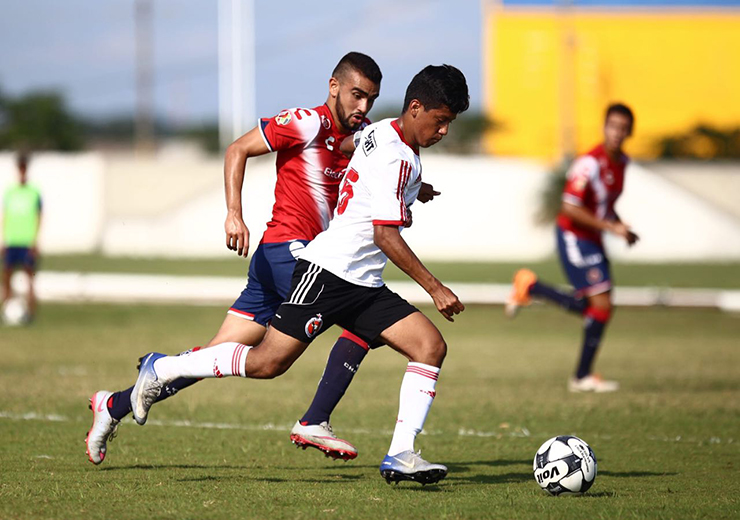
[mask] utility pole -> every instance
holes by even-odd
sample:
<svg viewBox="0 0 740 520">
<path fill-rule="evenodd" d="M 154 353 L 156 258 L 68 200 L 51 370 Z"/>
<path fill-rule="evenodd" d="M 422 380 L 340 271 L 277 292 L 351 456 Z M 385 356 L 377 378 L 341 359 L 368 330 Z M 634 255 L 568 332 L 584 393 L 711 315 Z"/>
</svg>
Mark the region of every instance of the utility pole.
<svg viewBox="0 0 740 520">
<path fill-rule="evenodd" d="M 255 11 L 254 0 L 218 0 L 219 38 L 219 138 L 222 149 L 242 135 L 255 124 Z"/>
<path fill-rule="evenodd" d="M 151 154 L 154 150 L 154 119 L 153 110 L 154 106 L 153 93 L 153 28 L 152 5 L 151 0 L 135 0 L 135 26 L 136 36 L 135 40 L 136 56 L 136 105 L 135 128 L 135 145 L 136 153 L 143 155 Z"/>
</svg>

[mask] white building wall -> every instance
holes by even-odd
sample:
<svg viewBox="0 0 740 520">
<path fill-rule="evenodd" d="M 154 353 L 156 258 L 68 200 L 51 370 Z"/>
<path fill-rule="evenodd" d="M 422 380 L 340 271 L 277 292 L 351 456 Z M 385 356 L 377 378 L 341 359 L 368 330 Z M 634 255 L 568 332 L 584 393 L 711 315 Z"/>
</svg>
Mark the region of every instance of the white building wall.
<svg viewBox="0 0 740 520">
<path fill-rule="evenodd" d="M 233 254 L 226 249 L 223 228 L 225 209 L 221 160 L 190 158 L 186 160 L 170 158 L 145 164 L 127 158 L 103 157 L 97 154 L 40 154 L 32 160 L 29 179 L 43 190 L 44 214 L 41 243 L 46 254 L 101 251 L 111 255 L 190 257 L 224 257 Z M 403 235 L 422 258 L 433 260 L 479 261 L 491 260 L 514 261 L 540 260 L 554 253 L 553 227 L 537 225 L 535 217 L 549 174 L 547 167 L 527 160 L 429 155 L 423 156 L 423 179 L 443 193 L 434 202 L 413 205 L 414 225 Z M 632 225 L 643 240 L 630 250 L 619 240 L 606 241 L 613 257 L 622 261 L 740 261 L 740 218 L 645 166 L 633 165 L 628 170 L 625 192 L 617 207 L 624 221 Z M 253 250 L 259 242 L 274 201 L 274 155 L 249 161 L 243 196 L 245 220 L 251 231 L 250 243 Z M 0 189 L 15 178 L 14 156 L 0 153 Z M 733 190 L 739 183 L 722 183 L 726 175 L 713 177 L 717 190 Z"/>
</svg>

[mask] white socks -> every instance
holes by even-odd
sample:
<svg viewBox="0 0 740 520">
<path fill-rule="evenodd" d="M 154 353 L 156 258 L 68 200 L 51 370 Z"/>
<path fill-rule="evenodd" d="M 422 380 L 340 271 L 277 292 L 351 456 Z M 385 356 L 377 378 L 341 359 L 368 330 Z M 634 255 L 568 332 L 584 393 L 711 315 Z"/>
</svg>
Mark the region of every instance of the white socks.
<svg viewBox="0 0 740 520">
<path fill-rule="evenodd" d="M 398 417 L 391 445 L 388 451 L 388 455 L 394 455 L 409 450 L 413 451 L 415 438 L 422 429 L 427 415 L 436 394 L 435 388 L 440 368 L 421 363 L 409 362 L 401 385 Z"/>
<path fill-rule="evenodd" d="M 160 381 L 167 383 L 181 377 L 197 379 L 232 376 L 246 377 L 245 366 L 247 354 L 252 347 L 234 342 L 227 342 L 182 355 L 162 357 L 154 362 L 154 367 Z"/>
</svg>

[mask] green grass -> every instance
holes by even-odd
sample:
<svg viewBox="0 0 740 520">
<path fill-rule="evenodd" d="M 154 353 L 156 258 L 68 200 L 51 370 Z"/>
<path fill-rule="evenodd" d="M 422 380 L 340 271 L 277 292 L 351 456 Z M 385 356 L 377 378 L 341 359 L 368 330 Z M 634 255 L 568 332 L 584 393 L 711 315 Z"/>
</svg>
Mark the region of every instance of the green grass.
<svg viewBox="0 0 740 520">
<path fill-rule="evenodd" d="M 437 486 L 388 485 L 379 477 L 378 466 L 388 446 L 397 408 L 398 389 L 406 362 L 386 348 L 371 352 L 332 420 L 336 431 L 359 446 L 359 459 L 346 463 L 331 461 L 315 451 L 298 451 L 289 444 L 287 431 L 309 403 L 336 332 L 324 334 L 285 376 L 273 381 L 207 380 L 154 408 L 144 428 L 126 420 L 101 467 L 87 462 L 83 440 L 91 418 L 86 399 L 99 388 L 120 389 L 134 382 L 136 357 L 152 348 L 172 353 L 207 341 L 221 321 L 223 310 L 203 307 L 45 305 L 36 324 L 26 329 L 0 329 L 0 518 L 397 518 L 737 518 L 740 513 L 740 378 L 740 317 L 711 310 L 620 309 L 614 318 L 597 368 L 622 382 L 623 391 L 610 395 L 576 395 L 565 392 L 565 381 L 575 362 L 580 331 L 579 321 L 545 305 L 522 313 L 514 323 L 503 320 L 500 307 L 471 307 L 451 325 L 434 316 L 449 344 L 449 353 L 437 388 L 438 395 L 418 445 L 429 460 L 448 464 L 451 474 Z M 557 434 L 576 434 L 591 444 L 599 460 L 599 474 L 592 489 L 582 497 L 549 497 L 538 488 L 532 476 L 531 460 L 540 443 Z M 57 416 L 55 421 L 18 418 L 29 413 Z M 234 429 L 208 429 L 205 423 L 226 423 Z"/>
<path fill-rule="evenodd" d="M 180 275 L 246 276 L 248 261 L 243 259 L 205 260 L 162 259 L 146 259 L 121 257 L 109 258 L 98 255 L 45 256 L 42 263 L 42 269 L 57 271 L 141 273 Z M 628 286 L 732 288 L 740 290 L 740 262 L 731 263 L 679 264 L 615 264 L 613 276 L 617 284 Z M 427 266 L 439 278 L 446 281 L 508 283 L 514 271 L 523 266 L 531 267 L 544 279 L 557 283 L 566 283 L 556 258 L 542 262 L 516 263 L 456 263 L 428 262 Z M 408 278 L 389 262 L 385 277 L 390 280 Z"/>
</svg>

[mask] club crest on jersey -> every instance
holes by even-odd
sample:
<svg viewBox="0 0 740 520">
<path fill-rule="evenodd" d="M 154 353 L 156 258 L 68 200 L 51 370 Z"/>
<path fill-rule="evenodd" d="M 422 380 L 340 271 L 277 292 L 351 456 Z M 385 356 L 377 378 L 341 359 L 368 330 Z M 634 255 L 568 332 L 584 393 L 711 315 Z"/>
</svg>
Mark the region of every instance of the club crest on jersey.
<svg viewBox="0 0 740 520">
<path fill-rule="evenodd" d="M 331 122 L 329 120 L 326 116 L 322 115 L 321 118 L 321 122 L 323 127 L 328 130 L 331 126 Z"/>
<path fill-rule="evenodd" d="M 318 334 L 322 327 L 323 323 L 323 319 L 320 313 L 316 315 L 316 316 L 308 320 L 305 326 L 305 332 L 308 338 L 312 338 Z"/>
<path fill-rule="evenodd" d="M 377 145 L 374 135 L 375 130 L 371 130 L 373 131 L 369 132 L 362 144 L 363 152 L 367 156 L 371 153 L 376 149 Z"/>
<path fill-rule="evenodd" d="M 590 284 L 595 284 L 601 282 L 603 279 L 603 275 L 601 269 L 597 268 L 598 267 L 593 267 L 587 271 L 587 278 Z"/>
<path fill-rule="evenodd" d="M 278 114 L 275 118 L 276 123 L 281 126 L 287 125 L 291 120 L 292 118 L 290 111 L 286 110 L 284 110 Z"/>
<path fill-rule="evenodd" d="M 580 192 L 584 190 L 588 182 L 588 177 L 585 175 L 579 175 L 574 179 L 573 183 L 573 187 L 575 191 Z"/>
</svg>

